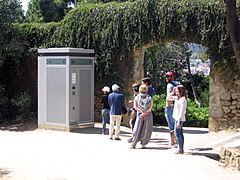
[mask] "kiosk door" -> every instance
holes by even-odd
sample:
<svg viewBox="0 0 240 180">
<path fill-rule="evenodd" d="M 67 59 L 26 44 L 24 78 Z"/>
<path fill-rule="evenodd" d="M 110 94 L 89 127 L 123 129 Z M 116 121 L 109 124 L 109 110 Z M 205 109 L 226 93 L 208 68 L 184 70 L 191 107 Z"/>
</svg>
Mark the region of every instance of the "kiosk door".
<svg viewBox="0 0 240 180">
<path fill-rule="evenodd" d="M 80 124 L 93 122 L 93 105 L 94 107 L 93 99 L 94 95 L 93 90 L 93 72 L 92 68 L 71 68 L 70 79 L 71 84 L 70 89 L 70 124 Z"/>
<path fill-rule="evenodd" d="M 79 123 L 86 123 L 93 122 L 93 113 L 92 115 L 93 109 L 93 72 L 92 68 L 80 68 L 79 71 L 79 111 L 80 114 Z"/>
</svg>

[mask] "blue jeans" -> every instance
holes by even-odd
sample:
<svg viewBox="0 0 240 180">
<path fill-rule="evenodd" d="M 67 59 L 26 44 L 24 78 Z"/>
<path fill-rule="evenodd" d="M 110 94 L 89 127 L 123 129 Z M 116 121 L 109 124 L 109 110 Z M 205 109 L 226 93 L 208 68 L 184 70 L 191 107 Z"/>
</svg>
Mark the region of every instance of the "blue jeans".
<svg viewBox="0 0 240 180">
<path fill-rule="evenodd" d="M 173 110 L 173 106 L 169 106 L 171 107 L 166 107 L 164 111 L 165 113 L 165 117 L 167 121 L 170 133 L 171 132 L 175 131 L 174 130 L 175 125 L 175 121 L 173 117 L 172 118 Z"/>
<path fill-rule="evenodd" d="M 109 122 L 109 114 L 110 110 L 108 109 L 102 109 L 102 132 L 104 132 L 105 134 L 106 128 L 106 123 Z"/>
<path fill-rule="evenodd" d="M 184 142 L 183 127 L 183 123 L 185 122 L 181 121 L 180 124 L 180 128 L 177 128 L 176 125 L 178 121 L 175 121 L 175 127 L 174 131 L 177 141 L 179 147 L 179 151 L 183 151 Z"/>
</svg>

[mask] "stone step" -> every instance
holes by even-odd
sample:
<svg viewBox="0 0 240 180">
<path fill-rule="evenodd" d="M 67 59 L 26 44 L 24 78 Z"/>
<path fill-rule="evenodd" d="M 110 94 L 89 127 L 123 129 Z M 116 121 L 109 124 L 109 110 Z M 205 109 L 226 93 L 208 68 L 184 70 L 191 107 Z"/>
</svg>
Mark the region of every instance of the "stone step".
<svg viewBox="0 0 240 180">
<path fill-rule="evenodd" d="M 240 170 L 240 146 L 235 146 L 237 147 L 221 147 L 219 155 L 220 157 L 220 162 L 225 164 L 226 165 L 230 167 L 236 168 L 236 169 Z"/>
</svg>

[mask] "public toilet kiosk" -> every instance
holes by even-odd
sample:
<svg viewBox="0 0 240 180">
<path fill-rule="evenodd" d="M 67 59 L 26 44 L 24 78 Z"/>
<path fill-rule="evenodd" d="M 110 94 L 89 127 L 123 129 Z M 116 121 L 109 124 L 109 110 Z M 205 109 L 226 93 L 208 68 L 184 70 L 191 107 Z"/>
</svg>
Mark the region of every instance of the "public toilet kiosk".
<svg viewBox="0 0 240 180">
<path fill-rule="evenodd" d="M 45 49 L 38 49 L 38 128 L 53 129 L 69 131 L 73 128 L 89 126 L 94 126 L 94 49 L 72 48 L 49 48 Z"/>
</svg>

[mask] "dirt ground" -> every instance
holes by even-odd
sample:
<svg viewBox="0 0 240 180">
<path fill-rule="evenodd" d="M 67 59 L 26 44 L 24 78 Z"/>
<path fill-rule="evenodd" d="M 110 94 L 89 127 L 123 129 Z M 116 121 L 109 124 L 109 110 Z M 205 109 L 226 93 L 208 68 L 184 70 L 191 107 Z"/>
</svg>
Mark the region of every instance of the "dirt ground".
<svg viewBox="0 0 240 180">
<path fill-rule="evenodd" d="M 110 180 L 135 179 L 182 179 L 187 180 L 189 179 L 240 180 L 240 172 L 234 169 L 225 166 L 219 162 L 218 152 L 225 138 L 235 135 L 237 131 L 224 131 L 217 133 L 209 133 L 207 128 L 184 128 L 185 144 L 185 155 L 179 155 L 173 153 L 177 150 L 167 148 L 169 135 L 167 127 L 155 127 L 151 140 L 146 149 L 141 149 L 139 144 L 136 149 L 130 149 L 130 144 L 126 141 L 131 135 L 131 130 L 126 127 L 121 127 L 121 141 L 109 140 L 108 135 L 101 135 L 101 125 L 96 122 L 94 128 L 90 128 L 78 129 L 73 132 L 66 132 L 50 130 L 38 129 L 36 122 L 30 121 L 28 123 L 2 127 L 0 131 L 0 140 L 1 144 L 0 153 L 0 179 L 7 180 L 70 180 L 89 179 Z"/>
</svg>

